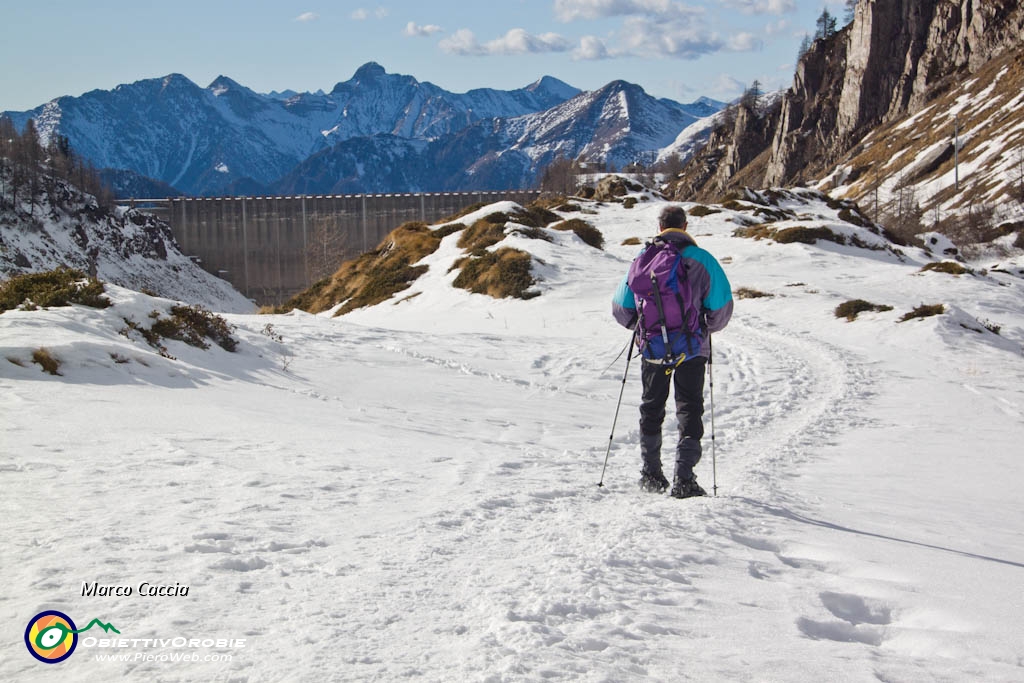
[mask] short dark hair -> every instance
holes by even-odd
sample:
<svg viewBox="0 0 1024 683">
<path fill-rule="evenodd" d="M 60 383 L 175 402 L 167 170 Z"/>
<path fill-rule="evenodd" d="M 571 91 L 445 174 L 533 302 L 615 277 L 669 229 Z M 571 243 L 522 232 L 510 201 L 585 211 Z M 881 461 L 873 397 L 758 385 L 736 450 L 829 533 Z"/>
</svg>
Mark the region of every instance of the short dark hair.
<svg viewBox="0 0 1024 683">
<path fill-rule="evenodd" d="M 687 223 L 687 215 L 684 209 L 678 206 L 667 206 L 661 212 L 659 218 L 659 226 L 664 229 L 669 228 L 681 229 L 686 227 Z"/>
</svg>

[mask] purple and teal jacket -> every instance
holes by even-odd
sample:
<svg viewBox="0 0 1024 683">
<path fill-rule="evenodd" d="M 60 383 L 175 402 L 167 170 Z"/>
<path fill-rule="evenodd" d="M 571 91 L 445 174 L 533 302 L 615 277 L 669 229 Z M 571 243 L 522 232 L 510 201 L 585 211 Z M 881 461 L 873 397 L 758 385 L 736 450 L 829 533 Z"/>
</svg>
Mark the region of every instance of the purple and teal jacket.
<svg viewBox="0 0 1024 683">
<path fill-rule="evenodd" d="M 695 240 L 683 229 L 667 229 L 658 234 L 658 239 L 672 243 L 683 257 L 677 272 L 684 274 L 695 302 L 700 300 L 700 318 L 701 336 L 699 352 L 690 355 L 706 357 L 710 355 L 710 333 L 718 332 L 728 324 L 733 312 L 733 300 L 730 283 L 717 260 L 707 251 L 697 246 Z M 637 298 L 629 287 L 628 273 L 622 280 L 612 299 L 612 313 L 618 323 L 633 330 L 639 321 Z M 638 336 L 637 342 L 642 352 L 649 346 L 653 338 L 661 333 L 656 329 L 645 329 Z"/>
</svg>

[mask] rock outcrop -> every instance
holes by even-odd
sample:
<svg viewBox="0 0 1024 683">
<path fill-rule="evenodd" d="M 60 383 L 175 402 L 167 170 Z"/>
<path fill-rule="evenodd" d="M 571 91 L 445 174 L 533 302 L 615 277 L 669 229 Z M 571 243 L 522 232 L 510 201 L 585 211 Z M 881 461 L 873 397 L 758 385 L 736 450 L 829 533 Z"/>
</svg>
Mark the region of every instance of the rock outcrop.
<svg viewBox="0 0 1024 683">
<path fill-rule="evenodd" d="M 753 179 L 750 173 L 740 175 L 746 184 L 769 186 L 793 184 L 822 175 L 859 143 L 866 134 L 880 125 L 918 111 L 934 97 L 958 83 L 1004 52 L 1021 48 L 1024 34 L 1024 5 L 1015 0 L 859 0 L 852 22 L 830 38 L 817 40 L 799 61 L 791 88 L 785 93 L 774 131 L 759 157 L 741 138 L 739 125 L 729 141 L 719 141 L 719 148 L 695 157 L 673 193 L 678 199 L 686 199 L 713 190 L 719 193 L 731 188 L 740 170 L 734 162 L 759 158 L 761 165 Z M 709 172 L 708 163 L 715 164 L 714 172 Z M 746 144 L 743 155 L 736 151 Z"/>
</svg>

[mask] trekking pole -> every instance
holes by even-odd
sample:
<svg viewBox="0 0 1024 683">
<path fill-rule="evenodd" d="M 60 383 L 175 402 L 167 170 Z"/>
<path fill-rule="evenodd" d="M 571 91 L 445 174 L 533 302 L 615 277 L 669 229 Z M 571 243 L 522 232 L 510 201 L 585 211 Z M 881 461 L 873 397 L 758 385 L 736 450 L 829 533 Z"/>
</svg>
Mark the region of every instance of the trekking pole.
<svg viewBox="0 0 1024 683">
<path fill-rule="evenodd" d="M 628 347 L 627 361 L 614 417 L 603 467 L 600 480 L 597 487 L 604 487 L 603 480 L 607 466 L 615 428 L 617 421 L 627 379 L 629 367 L 632 356 L 633 345 L 635 344 L 635 331 L 633 331 Z"/>
<path fill-rule="evenodd" d="M 633 342 L 633 336 L 631 338 L 615 358 L 599 375 L 604 375 L 621 357 L 625 353 L 627 349 L 631 347 Z"/>
<path fill-rule="evenodd" d="M 714 395 L 713 368 L 713 356 L 712 337 L 709 333 L 708 339 L 709 343 L 709 355 L 707 368 L 709 377 L 710 401 L 711 429 L 712 460 L 713 472 L 713 496 L 717 498 L 717 475 L 715 443 Z"/>
</svg>

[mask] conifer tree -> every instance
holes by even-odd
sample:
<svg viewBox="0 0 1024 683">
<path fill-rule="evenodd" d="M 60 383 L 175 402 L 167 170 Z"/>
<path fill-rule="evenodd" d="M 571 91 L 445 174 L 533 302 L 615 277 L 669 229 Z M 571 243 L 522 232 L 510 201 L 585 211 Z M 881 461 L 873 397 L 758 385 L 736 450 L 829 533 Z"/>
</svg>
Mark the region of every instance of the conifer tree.
<svg viewBox="0 0 1024 683">
<path fill-rule="evenodd" d="M 798 61 L 804 57 L 810 50 L 813 44 L 813 42 L 809 34 L 805 34 L 798 50 Z"/>
<path fill-rule="evenodd" d="M 858 0 L 846 0 L 845 5 L 844 24 L 848 24 L 852 23 L 855 17 Z"/>
<path fill-rule="evenodd" d="M 826 6 L 823 10 L 816 22 L 817 30 L 815 35 L 815 39 L 827 39 L 836 33 L 836 28 L 837 22 Z"/>
</svg>

